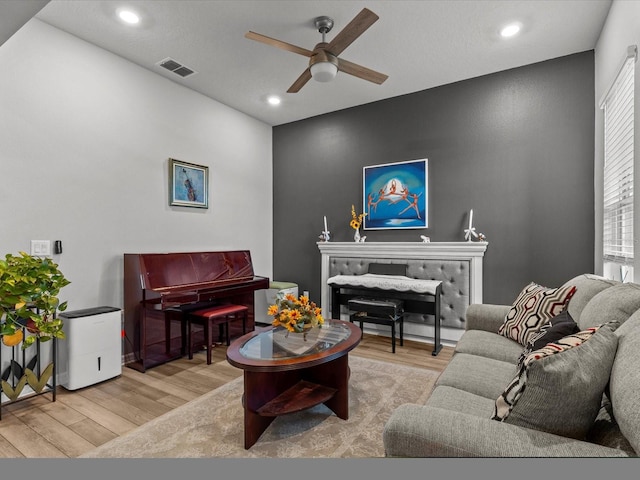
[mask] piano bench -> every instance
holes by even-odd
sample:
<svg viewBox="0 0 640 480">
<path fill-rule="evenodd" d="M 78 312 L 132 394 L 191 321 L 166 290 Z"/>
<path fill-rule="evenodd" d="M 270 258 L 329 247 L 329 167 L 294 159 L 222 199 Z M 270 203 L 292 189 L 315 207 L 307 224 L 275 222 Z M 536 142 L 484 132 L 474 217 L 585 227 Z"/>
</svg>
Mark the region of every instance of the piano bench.
<svg viewBox="0 0 640 480">
<path fill-rule="evenodd" d="M 246 334 L 246 324 L 248 316 L 248 307 L 243 305 L 227 304 L 208 307 L 187 313 L 187 321 L 188 351 L 189 359 L 193 359 L 193 348 L 192 323 L 203 325 L 204 335 L 207 348 L 207 364 L 211 365 L 211 350 L 213 345 L 212 336 L 212 329 L 214 325 L 219 325 L 221 336 L 224 329 L 225 335 L 226 345 L 230 346 L 229 321 L 240 318 L 242 319 L 242 333 Z"/>
<path fill-rule="evenodd" d="M 399 324 L 399 331 L 400 345 L 403 346 L 404 305 L 402 300 L 396 299 L 360 298 L 348 299 L 349 321 L 353 323 L 355 321 L 359 322 L 361 330 L 363 329 L 363 323 L 368 323 L 391 326 L 392 349 L 392 353 L 395 353 L 396 339 L 396 324 Z"/>
</svg>

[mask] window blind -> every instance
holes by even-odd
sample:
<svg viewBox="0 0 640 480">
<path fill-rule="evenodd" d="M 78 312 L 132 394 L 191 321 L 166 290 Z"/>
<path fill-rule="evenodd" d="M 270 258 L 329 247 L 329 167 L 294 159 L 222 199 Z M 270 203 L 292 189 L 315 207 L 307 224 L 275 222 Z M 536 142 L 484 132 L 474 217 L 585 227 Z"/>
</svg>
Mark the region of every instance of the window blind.
<svg viewBox="0 0 640 480">
<path fill-rule="evenodd" d="M 634 77 L 636 53 L 635 47 L 628 49 L 630 53 L 625 60 L 615 80 L 609 89 L 601 106 L 604 110 L 604 188 L 603 211 L 603 254 L 605 260 L 622 264 L 632 264 L 634 255 L 633 237 L 634 153 Z"/>
</svg>

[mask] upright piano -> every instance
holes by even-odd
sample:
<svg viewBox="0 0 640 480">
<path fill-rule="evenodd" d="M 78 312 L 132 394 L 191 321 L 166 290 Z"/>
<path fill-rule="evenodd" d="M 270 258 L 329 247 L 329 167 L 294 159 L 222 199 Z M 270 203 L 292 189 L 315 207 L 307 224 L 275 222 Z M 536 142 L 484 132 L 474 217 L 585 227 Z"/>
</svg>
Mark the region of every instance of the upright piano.
<svg viewBox="0 0 640 480">
<path fill-rule="evenodd" d="M 255 325 L 254 304 L 254 291 L 269 288 L 269 278 L 255 276 L 249 250 L 233 251 L 188 252 L 180 253 L 138 253 L 124 254 L 124 343 L 125 365 L 144 372 L 148 368 L 170 361 L 184 354 L 185 330 L 182 315 L 188 311 L 210 305 L 230 303 L 244 305 L 249 308 L 247 330 L 253 330 Z M 229 325 L 233 330 L 235 321 Z M 230 335 L 237 333 L 231 330 Z"/>
</svg>

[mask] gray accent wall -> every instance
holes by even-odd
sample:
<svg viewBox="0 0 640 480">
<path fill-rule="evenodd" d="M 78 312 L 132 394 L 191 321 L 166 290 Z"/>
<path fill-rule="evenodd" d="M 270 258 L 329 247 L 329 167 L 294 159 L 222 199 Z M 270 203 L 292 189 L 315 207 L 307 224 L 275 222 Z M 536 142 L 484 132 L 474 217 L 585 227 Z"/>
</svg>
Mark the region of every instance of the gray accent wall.
<svg viewBox="0 0 640 480">
<path fill-rule="evenodd" d="M 313 300 L 320 301 L 320 254 L 316 244 L 326 214 L 332 241 L 353 241 L 353 231 L 349 226 L 352 203 L 362 212 L 362 167 L 425 158 L 429 161 L 429 226 L 425 229 L 389 230 L 363 230 L 369 241 L 420 241 L 420 235 L 429 235 L 432 241 L 463 241 L 469 210 L 473 208 L 476 231 L 484 233 L 489 243 L 484 262 L 484 303 L 511 303 L 523 287 L 532 281 L 551 287 L 558 286 L 577 274 L 594 271 L 594 53 L 589 51 L 576 54 L 273 127 L 273 279 L 298 283 L 301 292 L 308 289 Z M 326 84 L 326 95 L 331 95 L 332 84 Z"/>
</svg>

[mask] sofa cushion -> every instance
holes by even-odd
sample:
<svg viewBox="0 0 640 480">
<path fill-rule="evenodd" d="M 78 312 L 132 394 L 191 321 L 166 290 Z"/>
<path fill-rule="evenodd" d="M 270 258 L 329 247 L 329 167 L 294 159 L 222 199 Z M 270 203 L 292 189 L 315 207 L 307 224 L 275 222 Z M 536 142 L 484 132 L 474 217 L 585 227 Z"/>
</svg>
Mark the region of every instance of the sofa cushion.
<svg viewBox="0 0 640 480">
<path fill-rule="evenodd" d="M 597 294 L 603 290 L 621 283 L 616 281 L 604 278 L 604 277 L 592 274 L 581 274 L 566 282 L 563 286 L 576 286 L 576 290 L 569 303 L 567 308 L 573 319 L 578 323 L 582 311 L 588 302 Z"/>
<path fill-rule="evenodd" d="M 499 334 L 512 339 L 525 346 L 533 333 L 538 332 L 540 328 L 552 318 L 562 312 L 576 290 L 575 286 L 567 286 L 556 288 L 548 288 L 532 282 L 520 292 L 506 316 L 504 322 L 498 330 Z"/>
<path fill-rule="evenodd" d="M 580 330 L 575 322 L 566 310 L 553 318 L 546 324 L 541 327 L 540 331 L 533 335 L 523 350 L 518 360 L 518 366 L 521 367 L 526 357 L 532 352 L 542 348 L 548 344 L 559 340 L 566 336 L 579 332 Z"/>
<path fill-rule="evenodd" d="M 640 308 L 630 316 L 621 326 L 617 328 L 615 332 L 618 337 L 625 336 L 625 335 L 634 331 L 640 328 Z"/>
<path fill-rule="evenodd" d="M 436 386 L 445 385 L 488 398 L 494 401 L 503 390 L 505 385 L 516 375 L 516 364 L 474 355 L 459 353 L 454 355 L 445 369 L 436 380 Z"/>
<path fill-rule="evenodd" d="M 551 343 L 527 356 L 519 372 L 496 401 L 493 419 L 512 424 L 578 439 L 584 439 L 594 422 L 600 408 L 603 393 L 608 382 L 618 343 L 618 338 L 614 332 L 617 322 L 610 322 L 565 337 L 557 342 Z"/>
<path fill-rule="evenodd" d="M 426 403 L 427 406 L 440 408 L 472 415 L 484 418 L 488 418 L 492 413 L 494 405 L 494 400 L 448 386 L 443 386 L 435 387 Z"/>
<path fill-rule="evenodd" d="M 467 330 L 458 341 L 454 351 L 456 354 L 461 353 L 465 353 L 494 359 L 515 365 L 520 355 L 523 350 L 523 346 L 512 340 L 500 335 L 481 330 Z"/>
<path fill-rule="evenodd" d="M 620 475 L 621 471 L 632 468 L 637 460 L 622 462 L 600 460 L 605 457 L 629 457 L 623 451 L 569 438 L 564 438 L 544 432 L 514 426 L 484 418 L 425 405 L 402 404 L 393 411 L 382 432 L 385 456 L 406 458 L 411 457 L 422 458 L 413 462 L 417 468 L 422 468 L 424 478 L 437 478 L 440 469 L 438 462 L 425 461 L 423 457 L 462 457 L 466 458 L 479 457 L 486 459 L 481 462 L 471 460 L 464 472 L 457 475 L 451 473 L 459 461 L 445 461 L 446 478 L 472 478 L 480 475 L 479 469 L 474 469 L 470 476 L 469 467 L 485 465 L 488 478 L 530 478 L 542 475 L 554 478 L 598 478 L 606 476 L 616 480 L 620 478 L 631 479 L 633 475 Z M 499 457 L 513 459 L 517 457 L 537 457 L 542 459 L 527 462 L 508 460 L 510 466 L 504 475 L 495 475 L 496 467 L 503 462 L 494 460 Z M 580 459 L 559 462 L 543 460 L 550 457 L 562 457 L 574 459 L 578 457 L 590 457 L 586 462 Z M 597 474 L 584 475 L 586 468 L 591 474 L 595 466 Z"/>
<path fill-rule="evenodd" d="M 613 414 L 621 431 L 634 449 L 640 455 L 640 328 L 640 323 L 636 317 L 628 321 L 633 323 L 634 328 L 619 337 L 618 351 L 612 367 L 609 392 L 612 405 Z"/>
<path fill-rule="evenodd" d="M 586 441 L 600 445 L 621 450 L 630 456 L 635 456 L 637 455 L 627 439 L 623 435 L 613 414 L 611 402 L 605 393 L 600 410 L 594 422 L 587 435 Z"/>
<path fill-rule="evenodd" d="M 581 330 L 610 321 L 616 321 L 622 324 L 635 312 L 640 308 L 640 285 L 632 283 L 621 283 L 605 290 L 595 295 L 587 304 L 582 311 L 579 319 L 576 320 Z"/>
</svg>

